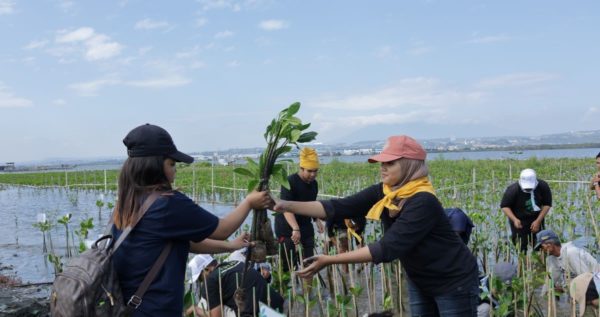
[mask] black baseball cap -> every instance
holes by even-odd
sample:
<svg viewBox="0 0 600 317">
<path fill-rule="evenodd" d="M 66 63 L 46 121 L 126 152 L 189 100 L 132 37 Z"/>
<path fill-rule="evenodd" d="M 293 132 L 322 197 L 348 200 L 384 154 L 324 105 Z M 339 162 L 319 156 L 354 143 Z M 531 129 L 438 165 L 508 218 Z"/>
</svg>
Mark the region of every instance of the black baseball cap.
<svg viewBox="0 0 600 317">
<path fill-rule="evenodd" d="M 131 130 L 123 140 L 124 145 L 128 148 L 127 152 L 129 157 L 138 157 L 159 156 L 161 155 L 172 159 L 178 162 L 192 163 L 194 159 L 190 156 L 178 151 L 169 133 L 164 129 L 158 126 L 146 123 Z"/>
</svg>

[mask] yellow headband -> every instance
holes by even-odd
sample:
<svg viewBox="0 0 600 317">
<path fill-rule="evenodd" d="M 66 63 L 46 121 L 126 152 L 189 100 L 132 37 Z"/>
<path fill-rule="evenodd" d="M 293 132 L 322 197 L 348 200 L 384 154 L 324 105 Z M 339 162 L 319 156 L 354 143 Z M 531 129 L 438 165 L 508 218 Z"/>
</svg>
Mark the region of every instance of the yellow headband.
<svg viewBox="0 0 600 317">
<path fill-rule="evenodd" d="M 299 156 L 299 160 L 300 160 L 299 164 L 301 168 L 308 169 L 318 169 L 319 167 L 319 161 L 317 153 L 314 149 L 306 147 L 300 151 Z"/>
</svg>

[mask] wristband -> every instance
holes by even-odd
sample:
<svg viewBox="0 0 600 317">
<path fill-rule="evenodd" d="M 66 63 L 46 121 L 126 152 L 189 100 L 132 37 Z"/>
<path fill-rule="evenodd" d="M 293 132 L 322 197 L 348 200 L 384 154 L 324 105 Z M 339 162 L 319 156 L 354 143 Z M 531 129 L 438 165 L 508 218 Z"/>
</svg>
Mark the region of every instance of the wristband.
<svg viewBox="0 0 600 317">
<path fill-rule="evenodd" d="M 292 229 L 292 231 L 300 231 L 300 229 Z"/>
</svg>

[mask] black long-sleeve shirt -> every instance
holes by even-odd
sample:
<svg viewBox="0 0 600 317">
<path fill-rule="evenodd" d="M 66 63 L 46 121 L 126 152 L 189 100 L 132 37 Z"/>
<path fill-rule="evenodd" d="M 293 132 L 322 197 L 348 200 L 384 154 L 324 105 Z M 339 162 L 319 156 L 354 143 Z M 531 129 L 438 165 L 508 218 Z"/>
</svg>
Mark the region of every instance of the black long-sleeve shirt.
<svg viewBox="0 0 600 317">
<path fill-rule="evenodd" d="M 368 245 L 374 263 L 387 262 L 399 259 L 404 267 L 408 276 L 415 285 L 423 292 L 434 296 L 446 293 L 465 283 L 468 279 L 477 275 L 477 264 L 475 258 L 453 230 L 440 203 L 434 195 L 423 191 L 407 199 L 400 213 L 393 219 L 386 208 L 380 217 L 384 227 L 384 236 L 378 241 Z M 378 183 L 346 198 L 321 201 L 329 218 L 353 218 L 359 216 L 365 216 L 372 206 L 384 197 L 382 183 Z"/>
</svg>

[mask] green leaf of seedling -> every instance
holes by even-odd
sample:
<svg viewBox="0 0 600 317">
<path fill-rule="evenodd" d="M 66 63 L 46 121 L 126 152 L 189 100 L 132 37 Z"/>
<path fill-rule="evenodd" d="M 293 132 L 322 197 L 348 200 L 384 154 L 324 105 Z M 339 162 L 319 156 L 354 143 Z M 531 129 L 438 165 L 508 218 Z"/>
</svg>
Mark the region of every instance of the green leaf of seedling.
<svg viewBox="0 0 600 317">
<path fill-rule="evenodd" d="M 192 298 L 193 295 L 192 292 L 191 288 L 185 293 L 184 298 L 184 307 L 188 307 L 194 304 Z"/>
<path fill-rule="evenodd" d="M 299 110 L 301 105 L 300 102 L 296 102 L 292 104 L 285 110 L 287 116 L 290 117 L 291 117 L 296 114 Z"/>
<path fill-rule="evenodd" d="M 354 287 L 350 287 L 350 291 L 355 297 L 359 297 L 361 294 L 363 290 L 364 289 L 360 286 L 356 286 Z"/>
<path fill-rule="evenodd" d="M 301 130 L 302 131 L 306 130 L 309 126 L 310 128 L 311 123 L 305 123 L 307 124 L 303 124 L 297 127 L 297 129 Z"/>
<path fill-rule="evenodd" d="M 290 188 L 289 183 L 286 176 L 283 175 L 284 171 L 283 169 L 278 173 L 276 174 L 272 174 L 272 176 L 276 181 L 280 183 L 281 186 L 289 190 Z"/>
<path fill-rule="evenodd" d="M 301 119 L 296 117 L 291 117 L 287 119 L 286 122 L 295 127 L 300 126 L 302 123 Z"/>
<path fill-rule="evenodd" d="M 295 129 L 291 131 L 290 135 L 289 142 L 294 143 L 299 139 L 301 135 L 301 131 L 296 129 Z"/>
<path fill-rule="evenodd" d="M 300 135 L 296 142 L 300 143 L 304 143 L 312 141 L 316 138 L 317 134 L 317 132 L 311 131 L 312 132 L 307 132 Z"/>
<path fill-rule="evenodd" d="M 281 156 L 282 154 L 290 152 L 292 148 L 291 146 L 285 146 L 276 150 L 276 154 L 277 156 Z"/>
<path fill-rule="evenodd" d="M 304 299 L 303 295 L 301 295 L 297 294 L 296 296 L 295 294 L 295 300 L 302 303 L 303 304 L 305 304 L 305 297 Z"/>
<path fill-rule="evenodd" d="M 249 170 L 245 168 L 239 167 L 237 168 L 235 168 L 234 171 L 237 175 L 238 174 L 249 177 L 255 178 L 256 176 Z"/>
<path fill-rule="evenodd" d="M 248 186 L 247 188 L 249 193 L 257 189 L 258 183 L 259 185 L 259 180 L 255 179 L 248 181 Z"/>
<path fill-rule="evenodd" d="M 246 158 L 247 164 L 248 169 L 249 169 L 254 172 L 257 172 L 259 169 L 258 163 L 252 159 L 248 157 Z"/>
</svg>

